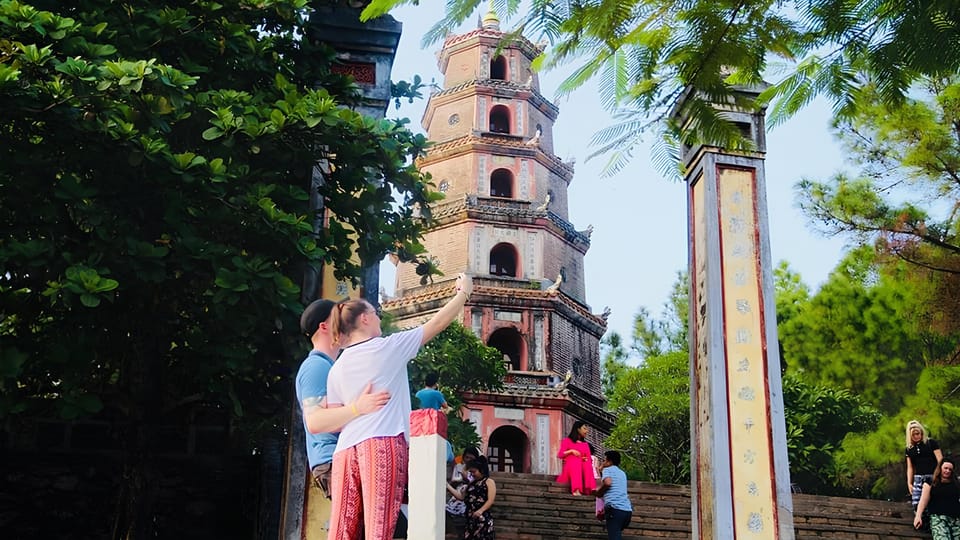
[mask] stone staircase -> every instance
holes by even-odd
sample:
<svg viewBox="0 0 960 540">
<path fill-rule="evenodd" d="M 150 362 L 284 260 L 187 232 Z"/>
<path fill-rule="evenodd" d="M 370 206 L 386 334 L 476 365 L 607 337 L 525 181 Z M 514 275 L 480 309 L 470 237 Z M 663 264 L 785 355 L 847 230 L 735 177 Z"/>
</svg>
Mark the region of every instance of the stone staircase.
<svg viewBox="0 0 960 540">
<path fill-rule="evenodd" d="M 601 523 L 594 518 L 594 498 L 590 496 L 575 497 L 569 494 L 567 487 L 557 484 L 553 476 L 509 473 L 493 473 L 499 491 L 493 509 L 498 540 L 607 540 Z M 794 521 L 797 540 L 828 539 L 857 540 L 876 540 L 929 538 L 929 534 L 917 532 L 912 527 L 912 513 L 908 503 L 815 496 L 796 494 L 794 498 Z M 625 540 L 691 539 L 689 487 L 638 482 L 629 482 L 629 493 L 634 509 L 631 525 L 624 533 Z"/>
</svg>

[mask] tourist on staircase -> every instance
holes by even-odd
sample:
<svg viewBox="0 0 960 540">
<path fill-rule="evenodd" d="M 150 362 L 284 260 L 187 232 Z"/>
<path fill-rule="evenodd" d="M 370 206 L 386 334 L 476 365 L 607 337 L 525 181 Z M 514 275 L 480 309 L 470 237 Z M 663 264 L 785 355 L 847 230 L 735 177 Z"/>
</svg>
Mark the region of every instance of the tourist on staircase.
<svg viewBox="0 0 960 540">
<path fill-rule="evenodd" d="M 914 518 L 914 527 L 919 529 L 923 521 L 922 517 L 925 510 L 929 512 L 930 520 L 930 530 L 934 540 L 960 540 L 960 486 L 955 475 L 955 463 L 951 457 L 945 457 L 939 464 L 935 470 L 932 480 L 924 480 L 921 497 Z"/>
<path fill-rule="evenodd" d="M 455 464 L 448 485 L 463 493 L 472 478 L 468 473 L 465 466 L 482 455 L 478 448 L 474 447 L 467 447 L 462 453 L 460 462 Z M 457 532 L 458 538 L 462 538 L 462 534 L 466 515 L 466 506 L 463 501 L 463 497 L 458 497 L 451 495 L 446 504 L 445 510 L 448 518 L 447 521 Z"/>
<path fill-rule="evenodd" d="M 448 484 L 447 489 L 452 496 L 465 502 L 466 508 L 466 521 L 463 540 L 495 540 L 493 519 L 489 511 L 495 501 L 496 493 L 496 484 L 493 479 L 489 479 L 489 467 L 485 458 L 481 456 L 468 463 L 465 467 L 470 479 L 463 491 Z"/>
<path fill-rule="evenodd" d="M 906 427 L 906 462 L 907 484 L 913 506 L 915 510 L 919 501 L 924 480 L 931 479 L 936 466 L 943 457 L 942 452 L 937 441 L 928 437 L 927 431 L 919 421 L 911 420 Z"/>
<path fill-rule="evenodd" d="M 563 466 L 556 482 L 570 484 L 571 493 L 576 496 L 583 494 L 590 494 L 596 486 L 593 463 L 589 445 L 586 440 L 589 429 L 586 423 L 582 421 L 576 421 L 573 425 L 569 435 L 561 441 L 558 457 L 563 460 Z"/>
<path fill-rule="evenodd" d="M 333 336 L 344 344 L 339 358 L 330 371 L 328 385 L 328 403 L 332 406 L 353 402 L 369 384 L 389 391 L 391 396 L 386 406 L 378 412 L 353 420 L 341 431 L 334 455 L 331 482 L 333 496 L 329 540 L 357 540 L 362 519 L 367 540 L 388 540 L 393 536 L 407 481 L 409 446 L 409 425 L 411 406 L 407 365 L 423 345 L 432 339 L 463 313 L 465 304 L 472 290 L 472 279 L 461 273 L 457 279 L 455 295 L 422 326 L 383 337 L 381 333 L 379 313 L 366 300 L 358 299 L 341 302 L 331 315 Z"/>
<path fill-rule="evenodd" d="M 447 402 L 443 393 L 438 390 L 438 375 L 435 373 L 429 373 L 425 378 L 424 382 L 425 386 L 414 395 L 418 400 L 421 408 L 439 410 L 446 414 L 450 411 L 450 407 Z"/>
<path fill-rule="evenodd" d="M 626 474 L 619 467 L 621 460 L 620 452 L 614 451 L 606 451 L 604 456 L 601 486 L 597 490 L 596 495 L 603 498 L 604 504 L 604 518 L 608 536 L 608 540 L 622 540 L 622 531 L 629 525 L 632 518 L 632 505 L 627 494 L 627 481 Z"/>
</svg>

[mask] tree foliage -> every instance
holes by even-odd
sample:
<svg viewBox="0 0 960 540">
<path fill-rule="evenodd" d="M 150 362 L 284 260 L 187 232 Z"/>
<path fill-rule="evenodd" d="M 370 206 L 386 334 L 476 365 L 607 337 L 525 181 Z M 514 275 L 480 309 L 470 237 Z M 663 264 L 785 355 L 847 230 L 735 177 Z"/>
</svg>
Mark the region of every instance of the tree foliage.
<svg viewBox="0 0 960 540">
<path fill-rule="evenodd" d="M 623 167 L 643 132 L 652 125 L 661 125 L 688 88 L 696 90 L 684 104 L 693 121 L 682 134 L 687 141 L 704 141 L 734 148 L 749 146 L 730 123 L 724 121 L 709 104 L 733 102 L 750 109 L 759 104 L 745 102 L 735 91 L 745 86 L 762 87 L 773 58 L 789 64 L 783 76 L 762 93 L 760 103 L 772 102 L 772 123 L 777 123 L 796 113 L 819 94 L 830 98 L 839 117 L 850 116 L 860 105 L 862 86 L 873 83 L 878 96 L 886 103 L 900 102 L 920 76 L 940 76 L 957 72 L 960 67 L 960 8 L 955 1 L 941 0 L 919 3 L 819 1 L 797 2 L 706 0 L 679 2 L 664 0 L 589 0 L 585 1 L 505 0 L 493 3 L 507 19 L 519 13 L 514 33 L 548 37 L 553 45 L 539 63 L 550 67 L 578 61 L 572 75 L 560 86 L 562 95 L 596 78 L 603 103 L 609 110 L 623 112 L 616 127 L 598 134 L 594 141 L 599 153 L 613 152 L 607 166 L 610 173 Z M 447 3 L 443 19 L 427 34 L 427 41 L 438 41 L 475 13 L 482 0 L 454 0 Z M 394 6 L 416 2 L 412 0 L 373 0 L 363 14 L 374 17 Z M 671 126 L 671 138 L 681 137 L 679 126 Z"/>
<path fill-rule="evenodd" d="M 362 100 L 352 80 L 331 71 L 334 51 L 316 41 L 306 0 L 216 2 L 193 0 L 160 3 L 94 1 L 69 2 L 0 0 L 0 379 L 0 416 L 12 426 L 19 417 L 49 414 L 69 418 L 96 413 L 115 421 L 116 437 L 127 458 L 115 537 L 151 536 L 146 491 L 156 489 L 149 462 L 159 424 L 187 414 L 195 403 L 216 403 L 249 438 L 247 450 L 256 449 L 258 434 L 248 432 L 289 407 L 289 371 L 300 306 L 299 282 L 307 265 L 332 264 L 342 278 L 356 278 L 359 262 L 378 261 L 389 250 L 412 256 L 422 252 L 412 207 L 434 200 L 427 180 L 412 164 L 427 142 L 397 121 L 365 117 L 351 108 Z M 321 235 L 316 234 L 310 205 L 312 176 L 319 167 L 324 172 L 319 194 L 335 217 Z"/>
<path fill-rule="evenodd" d="M 686 320 L 688 294 L 686 273 L 679 273 L 660 318 L 654 318 L 646 308 L 640 308 L 635 316 L 630 346 L 626 346 L 619 334 L 613 333 L 604 339 L 605 356 L 603 368 L 603 383 L 609 409 L 617 415 L 617 423 L 606 442 L 607 446 L 622 451 L 626 458 L 623 466 L 631 478 L 664 483 L 683 483 L 689 481 L 690 429 L 689 375 Z"/>
<path fill-rule="evenodd" d="M 880 411 L 868 405 L 848 390 L 808 383 L 796 375 L 787 374 L 783 381 L 786 432 L 791 481 L 805 493 L 832 495 L 846 493 L 836 456 L 844 437 L 850 434 L 868 433 L 875 429 L 881 418 Z"/>
<path fill-rule="evenodd" d="M 627 361 L 630 355 L 621 335 L 616 332 L 611 332 L 601 340 L 601 351 L 602 355 L 601 366 L 601 388 L 604 395 L 608 396 L 612 395 L 618 381 L 623 373 L 630 367 Z"/>
<path fill-rule="evenodd" d="M 889 413 L 899 410 L 922 369 L 944 358 L 956 345 L 956 341 L 931 330 L 924 324 L 925 294 L 921 286 L 906 279 L 910 271 L 902 265 L 881 265 L 870 247 L 852 250 L 838 265 L 817 293 L 798 309 L 798 313 L 778 326 L 780 341 L 789 371 L 800 373 L 807 381 L 847 389 L 864 398 L 867 403 Z"/>
<path fill-rule="evenodd" d="M 943 331 L 960 330 L 960 296 L 960 192 L 960 80 L 954 75 L 946 78 L 925 80 L 925 85 L 902 104 L 891 105 L 883 101 L 875 88 L 869 87 L 862 92 L 864 104 L 855 116 L 836 123 L 837 132 L 849 151 L 850 159 L 860 170 L 856 175 L 839 174 L 826 181 L 805 180 L 799 184 L 801 206 L 815 224 L 828 234 L 844 234 L 860 242 L 871 243 L 883 253 L 895 256 L 913 264 L 916 280 L 934 285 L 933 296 L 938 300 L 930 304 L 933 325 Z"/>
<path fill-rule="evenodd" d="M 676 484 L 690 482 L 690 407 L 688 353 L 682 349 L 646 359 L 640 367 L 628 369 L 621 375 L 609 400 L 609 408 L 617 414 L 617 423 L 606 442 L 607 446 L 621 450 L 635 463 L 639 480 Z"/>
<path fill-rule="evenodd" d="M 689 355 L 686 340 L 671 340 L 670 336 L 686 335 L 686 327 L 679 333 L 674 321 L 685 321 L 687 302 L 686 275 L 679 274 L 661 320 L 651 320 L 647 310 L 641 309 L 636 316 L 632 345 L 625 347 L 616 334 L 604 340 L 609 349 L 607 360 L 616 364 L 611 391 L 607 392 L 610 407 L 619 417 L 607 444 L 612 447 L 622 449 L 630 459 L 628 467 L 634 478 L 659 482 L 685 483 L 690 481 L 690 402 Z M 806 492 L 832 494 L 846 493 L 850 489 L 845 468 L 836 461 L 841 443 L 847 434 L 869 432 L 881 418 L 878 410 L 848 389 L 831 381 L 825 382 L 806 377 L 804 371 L 791 365 L 783 380 L 789 460 L 792 480 Z M 775 272 L 778 318 L 783 325 L 805 315 L 811 301 L 808 289 L 797 274 L 782 262 Z M 640 366 L 631 367 L 629 353 L 641 355 Z M 808 329 L 801 339 L 810 339 L 820 328 Z"/>
</svg>

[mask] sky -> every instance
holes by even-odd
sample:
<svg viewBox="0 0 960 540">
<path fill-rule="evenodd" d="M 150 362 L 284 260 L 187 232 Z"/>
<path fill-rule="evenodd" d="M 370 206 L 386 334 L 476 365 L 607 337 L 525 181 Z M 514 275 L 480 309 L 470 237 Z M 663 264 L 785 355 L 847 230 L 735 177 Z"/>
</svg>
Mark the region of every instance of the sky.
<svg viewBox="0 0 960 540">
<path fill-rule="evenodd" d="M 594 314 L 609 307 L 608 332 L 615 331 L 629 339 L 636 312 L 642 307 L 659 317 L 678 273 L 687 266 L 687 239 L 685 185 L 679 181 L 666 180 L 653 166 L 649 142 L 635 151 L 633 161 L 616 176 L 600 177 L 605 159 L 601 157 L 588 161 L 590 136 L 613 123 L 612 116 L 601 108 L 595 87 L 590 84 L 559 100 L 555 94 L 565 73 L 547 71 L 540 74 L 541 93 L 560 108 L 554 131 L 554 153 L 565 161 L 576 159 L 575 176 L 569 187 L 569 220 L 578 231 L 594 225 L 590 248 L 585 257 L 586 298 Z M 769 231 L 773 265 L 784 259 L 814 291 L 823 283 L 842 255 L 845 245 L 841 238 L 827 238 L 813 229 L 796 205 L 795 184 L 802 179 L 826 179 L 844 168 L 842 149 L 829 130 L 830 112 L 828 103 L 816 101 L 792 119 L 768 131 L 765 170 Z M 427 81 L 443 82 L 435 59 L 441 43 L 421 50 L 421 37 L 441 15 L 426 3 L 419 6 L 404 6 L 390 13 L 404 26 L 392 73 L 393 80 L 412 80 L 415 74 Z M 420 123 L 427 102 L 426 98 L 387 112 L 388 117 L 409 117 L 411 129 L 425 133 Z M 390 295 L 394 292 L 395 281 L 391 263 L 382 264 L 381 283 Z M 476 27 L 474 21 L 463 28 L 464 33 Z M 500 24 L 503 30 L 510 29 L 508 22 Z"/>
</svg>

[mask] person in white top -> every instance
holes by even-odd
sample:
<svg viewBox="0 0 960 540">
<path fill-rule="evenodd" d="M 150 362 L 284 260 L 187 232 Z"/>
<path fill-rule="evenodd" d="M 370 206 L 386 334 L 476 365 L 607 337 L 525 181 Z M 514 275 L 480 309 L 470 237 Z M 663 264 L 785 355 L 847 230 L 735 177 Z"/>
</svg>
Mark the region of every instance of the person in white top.
<svg viewBox="0 0 960 540">
<path fill-rule="evenodd" d="M 367 540 L 387 540 L 392 538 L 407 479 L 409 424 L 411 408 L 407 363 L 415 357 L 420 347 L 436 336 L 461 314 L 472 291 L 472 279 L 461 273 L 457 279 L 455 296 L 425 324 L 413 329 L 382 337 L 378 312 L 366 300 L 358 299 L 341 302 L 331 315 L 333 334 L 343 342 L 342 353 L 328 374 L 327 405 L 333 407 L 354 402 L 369 385 L 388 392 L 391 396 L 383 410 L 354 419 L 342 429 L 334 454 L 331 476 L 332 504 L 329 540 L 354 540 L 359 539 L 361 519 Z"/>
</svg>

